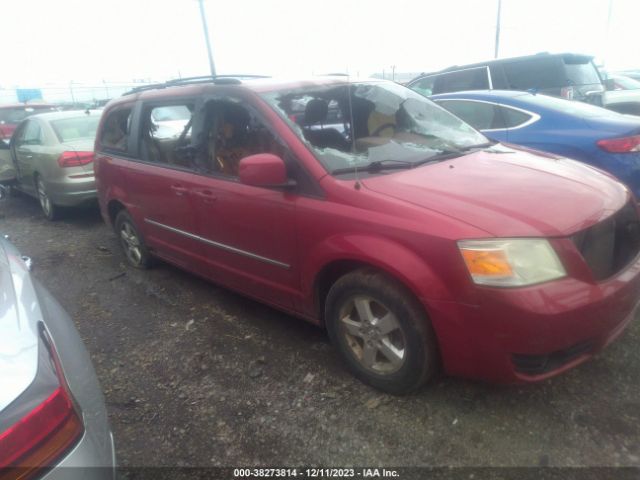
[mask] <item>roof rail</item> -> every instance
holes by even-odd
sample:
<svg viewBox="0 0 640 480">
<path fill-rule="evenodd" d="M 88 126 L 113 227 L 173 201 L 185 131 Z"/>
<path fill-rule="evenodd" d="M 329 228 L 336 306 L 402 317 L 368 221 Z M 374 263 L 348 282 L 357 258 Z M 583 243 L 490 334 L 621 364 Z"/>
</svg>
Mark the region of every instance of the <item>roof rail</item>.
<svg viewBox="0 0 640 480">
<path fill-rule="evenodd" d="M 268 76 L 260 75 L 238 74 L 240 75 L 224 74 L 226 75 L 204 76 L 198 76 L 181 78 L 169 80 L 163 83 L 152 84 L 136 87 L 124 93 L 123 95 L 127 95 L 155 89 L 161 89 L 173 86 L 185 85 L 203 83 L 226 84 L 241 84 L 241 79 L 248 79 L 269 78 Z"/>
<path fill-rule="evenodd" d="M 130 90 L 129 90 L 122 94 L 124 96 L 148 90 L 165 88 L 165 84 L 157 83 L 159 84 L 154 84 L 144 85 L 137 87 L 135 87 Z"/>
</svg>

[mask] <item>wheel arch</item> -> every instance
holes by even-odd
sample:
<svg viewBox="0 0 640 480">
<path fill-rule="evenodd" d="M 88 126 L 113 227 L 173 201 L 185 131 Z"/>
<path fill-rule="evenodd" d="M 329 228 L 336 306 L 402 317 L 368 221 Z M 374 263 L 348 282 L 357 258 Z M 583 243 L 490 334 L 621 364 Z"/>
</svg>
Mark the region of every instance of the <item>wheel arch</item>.
<svg viewBox="0 0 640 480">
<path fill-rule="evenodd" d="M 448 290 L 425 260 L 409 249 L 391 240 L 377 237 L 350 236 L 334 239 L 313 252 L 307 264 L 307 278 L 311 278 L 308 295 L 311 296 L 313 308 L 312 315 L 323 326 L 325 303 L 330 288 L 339 278 L 355 270 L 369 268 L 378 271 L 396 281 L 412 294 L 428 313 L 423 301 L 426 296 L 437 298 L 451 298 Z M 336 245 L 350 246 L 349 250 L 336 251 Z M 311 265 L 318 265 L 314 269 Z M 357 245 L 357 250 L 352 248 Z"/>
<path fill-rule="evenodd" d="M 115 220 L 118 214 L 122 210 L 126 210 L 126 206 L 118 199 L 113 199 L 108 202 L 107 206 L 107 210 L 108 216 L 111 226 L 115 227 Z"/>
</svg>

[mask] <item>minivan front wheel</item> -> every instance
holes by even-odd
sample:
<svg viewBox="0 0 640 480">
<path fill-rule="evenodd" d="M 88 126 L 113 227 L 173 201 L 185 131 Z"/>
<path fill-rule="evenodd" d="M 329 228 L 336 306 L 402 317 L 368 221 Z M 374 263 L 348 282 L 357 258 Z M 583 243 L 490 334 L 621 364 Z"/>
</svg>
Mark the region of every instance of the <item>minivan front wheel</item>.
<svg viewBox="0 0 640 480">
<path fill-rule="evenodd" d="M 416 390 L 434 376 L 438 368 L 438 356 L 436 339 L 429 320 L 417 300 L 398 282 L 374 270 L 358 270 L 342 277 L 332 286 L 327 297 L 325 313 L 326 323 L 330 338 L 339 351 L 350 371 L 363 382 L 388 393 L 403 394 Z"/>
<path fill-rule="evenodd" d="M 121 210 L 116 217 L 115 229 L 128 262 L 132 267 L 143 269 L 148 268 L 151 264 L 151 257 L 147 248 L 143 240 L 134 224 L 130 215 L 125 210 Z"/>
</svg>

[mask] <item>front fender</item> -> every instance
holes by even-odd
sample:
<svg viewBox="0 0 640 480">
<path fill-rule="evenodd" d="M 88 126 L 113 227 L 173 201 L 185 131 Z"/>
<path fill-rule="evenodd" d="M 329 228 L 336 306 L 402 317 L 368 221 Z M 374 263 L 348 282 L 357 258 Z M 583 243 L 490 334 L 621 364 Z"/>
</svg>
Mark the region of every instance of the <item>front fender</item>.
<svg viewBox="0 0 640 480">
<path fill-rule="evenodd" d="M 306 255 L 305 262 L 301 267 L 302 289 L 308 305 L 314 305 L 315 285 L 319 275 L 324 268 L 337 261 L 352 261 L 368 265 L 383 271 L 395 278 L 411 290 L 418 299 L 450 300 L 454 297 L 444 283 L 422 257 L 407 247 L 389 239 L 376 236 L 357 234 L 333 236 L 318 244 Z"/>
</svg>

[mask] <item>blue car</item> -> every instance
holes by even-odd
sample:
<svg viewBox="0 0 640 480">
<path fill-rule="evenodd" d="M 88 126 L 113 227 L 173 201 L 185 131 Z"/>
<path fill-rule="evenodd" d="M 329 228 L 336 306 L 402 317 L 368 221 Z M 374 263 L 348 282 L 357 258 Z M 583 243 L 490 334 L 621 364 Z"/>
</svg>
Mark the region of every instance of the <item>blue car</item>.
<svg viewBox="0 0 640 480">
<path fill-rule="evenodd" d="M 483 133 L 492 140 L 519 145 L 582 161 L 609 172 L 627 184 L 638 198 L 640 198 L 640 117 L 623 115 L 606 109 L 579 102 L 570 101 L 544 95 L 514 91 L 493 90 L 489 91 L 460 92 L 435 95 L 430 98 Z"/>
</svg>

